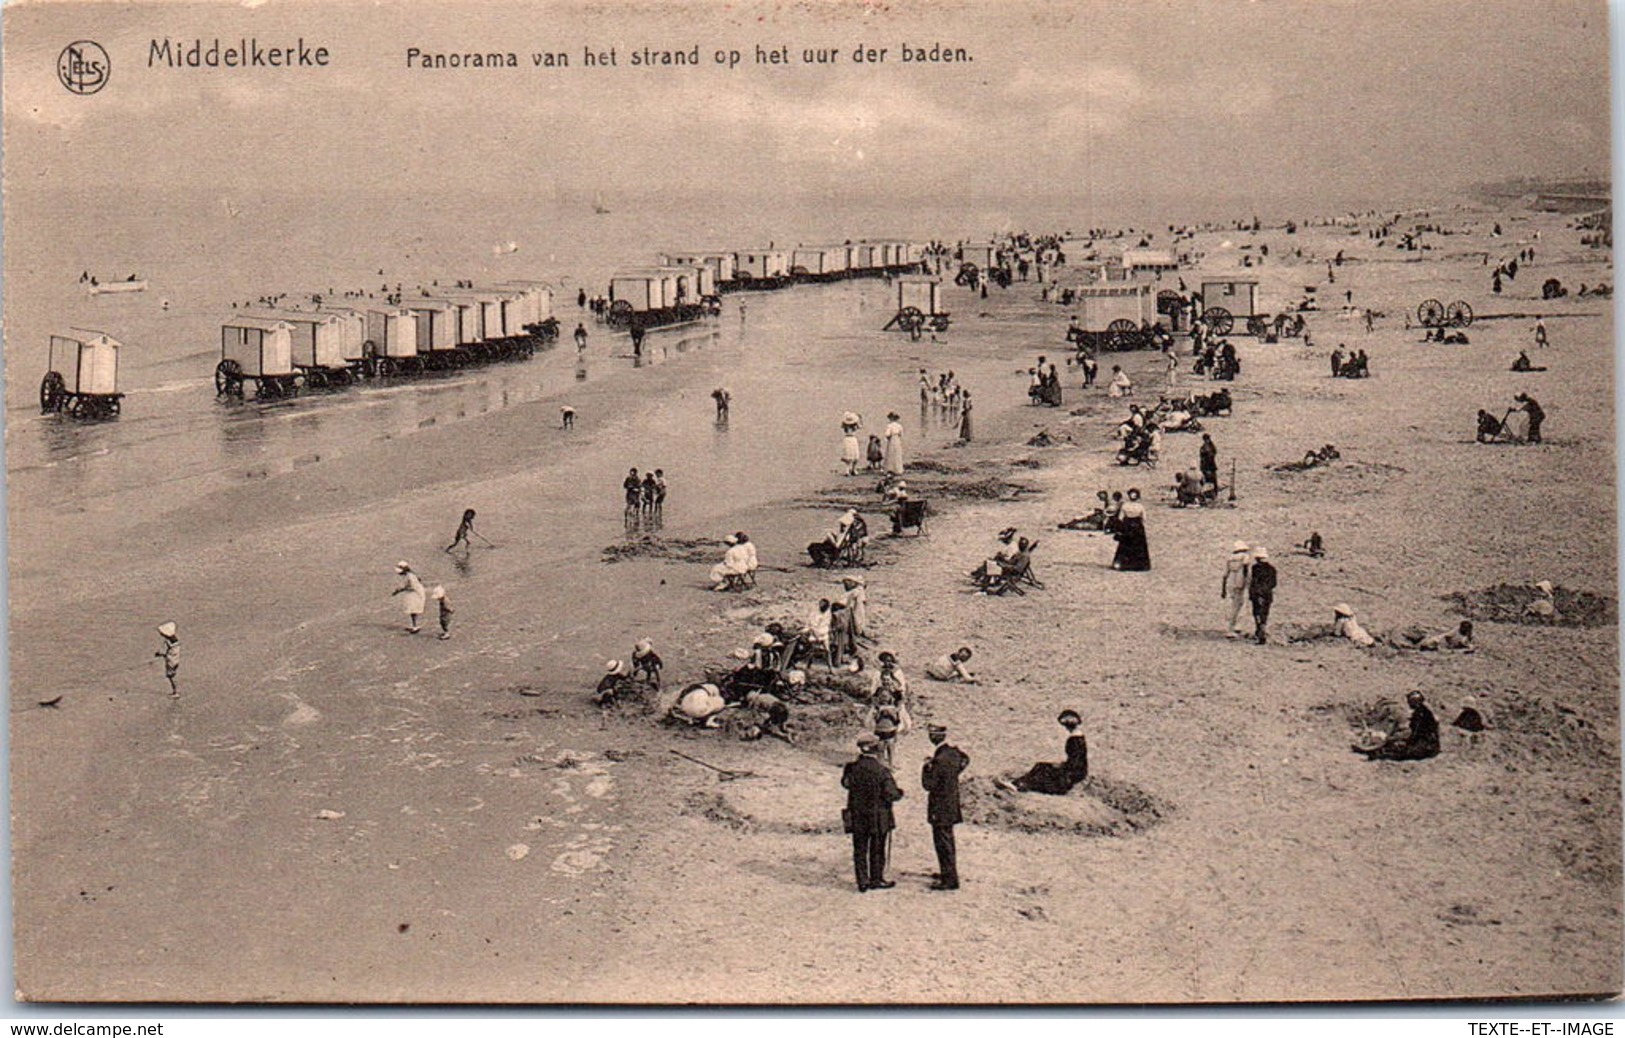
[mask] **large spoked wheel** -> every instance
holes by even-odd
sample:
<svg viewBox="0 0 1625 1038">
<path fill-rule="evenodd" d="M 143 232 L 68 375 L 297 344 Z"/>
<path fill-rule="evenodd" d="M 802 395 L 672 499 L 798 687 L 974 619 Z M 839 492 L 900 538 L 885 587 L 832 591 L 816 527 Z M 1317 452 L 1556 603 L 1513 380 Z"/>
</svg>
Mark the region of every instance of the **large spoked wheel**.
<svg viewBox="0 0 1625 1038">
<path fill-rule="evenodd" d="M 1442 303 L 1436 299 L 1428 299 L 1419 305 L 1417 312 L 1418 322 L 1424 327 L 1430 328 L 1437 327 L 1443 324 L 1447 313 Z"/>
<path fill-rule="evenodd" d="M 1106 329 L 1108 345 L 1111 350 L 1120 351 L 1131 349 L 1136 345 L 1139 331 L 1138 327 L 1133 321 L 1126 319 L 1118 319 L 1109 323 Z"/>
<path fill-rule="evenodd" d="M 931 326 L 934 331 L 939 332 L 944 332 L 948 330 L 950 323 L 948 314 L 936 314 L 931 316 Z"/>
<path fill-rule="evenodd" d="M 1447 309 L 1445 317 L 1448 324 L 1453 327 L 1464 328 L 1471 325 L 1474 315 L 1471 306 L 1464 301 L 1457 301 L 1450 303 Z"/>
<path fill-rule="evenodd" d="M 912 306 L 908 306 L 899 311 L 897 319 L 898 328 L 912 334 L 923 328 L 925 321 L 925 316 L 919 308 Z"/>
<path fill-rule="evenodd" d="M 42 413 L 52 413 L 61 411 L 68 396 L 63 376 L 57 372 L 51 370 L 42 380 L 40 388 L 40 404 Z"/>
<path fill-rule="evenodd" d="M 1260 339 L 1266 338 L 1268 333 L 1269 324 L 1265 318 L 1261 316 L 1255 315 L 1247 318 L 1247 329 L 1249 334 Z"/>
<path fill-rule="evenodd" d="M 225 395 L 242 396 L 243 388 L 243 375 L 241 366 L 237 361 L 230 359 L 223 359 L 217 366 L 215 370 L 215 383 L 218 395 Z"/>
<path fill-rule="evenodd" d="M 630 326 L 634 312 L 632 304 L 626 300 L 615 300 L 609 307 L 606 319 L 609 326 L 618 329 Z"/>
<path fill-rule="evenodd" d="M 1230 333 L 1234 327 L 1234 317 L 1229 311 L 1221 307 L 1211 307 L 1203 311 L 1202 319 L 1214 333 L 1222 336 Z"/>
</svg>

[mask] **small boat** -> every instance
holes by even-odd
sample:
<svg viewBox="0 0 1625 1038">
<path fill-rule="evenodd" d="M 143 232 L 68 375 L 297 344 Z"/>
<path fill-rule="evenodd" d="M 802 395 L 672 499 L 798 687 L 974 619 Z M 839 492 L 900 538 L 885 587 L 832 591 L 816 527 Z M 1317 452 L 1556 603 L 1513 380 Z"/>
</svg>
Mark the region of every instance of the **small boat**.
<svg viewBox="0 0 1625 1038">
<path fill-rule="evenodd" d="M 132 278 L 128 280 L 102 283 L 93 281 L 88 285 L 88 291 L 90 295 L 113 293 L 120 293 L 141 292 L 147 290 L 148 282 L 144 279 Z"/>
</svg>

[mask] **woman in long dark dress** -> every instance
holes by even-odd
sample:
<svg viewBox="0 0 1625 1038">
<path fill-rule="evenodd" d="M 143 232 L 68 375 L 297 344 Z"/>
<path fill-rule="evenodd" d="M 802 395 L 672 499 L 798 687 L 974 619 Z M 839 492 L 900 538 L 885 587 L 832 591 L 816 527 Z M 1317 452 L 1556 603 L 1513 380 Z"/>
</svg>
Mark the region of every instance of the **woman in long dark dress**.
<svg viewBox="0 0 1625 1038">
<path fill-rule="evenodd" d="M 1066 760 L 1061 763 L 1037 763 L 1025 774 L 1015 779 L 1011 784 L 1016 790 L 1062 796 L 1088 777 L 1087 741 L 1077 730 L 1081 725 L 1081 716 L 1073 710 L 1065 710 L 1056 719 L 1069 733 L 1065 746 Z"/>
<path fill-rule="evenodd" d="M 1131 488 L 1116 524 L 1117 549 L 1112 564 L 1114 569 L 1125 571 L 1146 571 L 1152 568 L 1144 523 L 1144 508 L 1140 501 L 1140 491 Z"/>
</svg>

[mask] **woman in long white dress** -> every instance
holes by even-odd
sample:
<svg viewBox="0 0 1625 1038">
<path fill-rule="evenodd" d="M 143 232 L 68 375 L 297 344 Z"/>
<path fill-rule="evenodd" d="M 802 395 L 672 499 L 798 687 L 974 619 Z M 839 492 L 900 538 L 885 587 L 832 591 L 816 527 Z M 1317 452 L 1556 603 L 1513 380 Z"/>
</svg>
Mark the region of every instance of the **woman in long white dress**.
<svg viewBox="0 0 1625 1038">
<path fill-rule="evenodd" d="M 903 447 L 903 431 L 898 413 L 892 412 L 888 414 L 888 424 L 885 429 L 885 471 L 894 475 L 903 475 L 905 466 Z"/>
<path fill-rule="evenodd" d="M 861 424 L 861 416 L 849 411 L 843 415 L 841 426 L 843 436 L 841 452 L 841 459 L 846 468 L 846 475 L 856 476 L 858 466 L 862 458 L 858 434 Z"/>
</svg>

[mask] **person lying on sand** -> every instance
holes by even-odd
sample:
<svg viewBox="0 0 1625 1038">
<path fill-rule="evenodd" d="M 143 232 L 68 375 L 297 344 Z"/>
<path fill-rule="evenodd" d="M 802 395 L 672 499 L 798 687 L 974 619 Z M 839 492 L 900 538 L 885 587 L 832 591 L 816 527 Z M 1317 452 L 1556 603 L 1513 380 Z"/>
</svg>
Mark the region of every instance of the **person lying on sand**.
<svg viewBox="0 0 1625 1038">
<path fill-rule="evenodd" d="M 1462 620 L 1456 630 L 1430 633 L 1421 628 L 1411 627 L 1391 634 L 1387 640 L 1397 648 L 1431 651 L 1453 650 L 1470 652 L 1474 650 L 1473 633 L 1475 629 L 1471 620 Z"/>
<path fill-rule="evenodd" d="M 977 679 L 964 664 L 974 655 L 969 647 L 962 647 L 952 653 L 939 657 L 925 667 L 926 676 L 936 681 L 951 682 L 956 681 L 967 684 L 977 684 Z"/>
<path fill-rule="evenodd" d="M 1366 756 L 1368 760 L 1385 760 L 1402 761 L 1427 759 L 1437 756 L 1440 750 L 1439 728 L 1436 718 L 1427 706 L 1421 691 L 1412 691 L 1407 696 L 1407 703 L 1411 710 L 1408 728 L 1404 734 L 1393 732 L 1380 745 L 1369 747 L 1353 744 L 1350 749 Z"/>
</svg>

